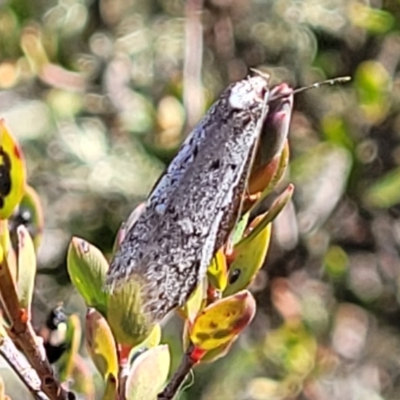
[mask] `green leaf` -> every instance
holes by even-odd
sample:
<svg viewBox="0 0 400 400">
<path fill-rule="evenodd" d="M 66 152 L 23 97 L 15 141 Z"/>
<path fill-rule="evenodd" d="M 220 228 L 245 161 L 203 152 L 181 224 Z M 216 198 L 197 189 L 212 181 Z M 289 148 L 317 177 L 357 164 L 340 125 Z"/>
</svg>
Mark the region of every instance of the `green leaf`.
<svg viewBox="0 0 400 400">
<path fill-rule="evenodd" d="M 82 239 L 75 237 L 71 240 L 68 252 L 67 259 L 67 266 L 72 282 L 84 299 L 87 305 L 95 308 L 105 316 L 107 308 L 108 295 L 104 289 L 105 278 L 109 265 L 107 261 L 99 249 Z"/>
<path fill-rule="evenodd" d="M 370 60 L 359 64 L 355 77 L 354 84 L 358 94 L 360 107 L 364 114 L 364 116 L 369 123 L 373 124 L 377 123 L 387 116 L 390 105 L 389 94 L 391 83 L 391 79 L 389 74 L 385 67 L 379 62 Z"/>
<path fill-rule="evenodd" d="M 18 276 L 17 280 L 18 294 L 20 307 L 25 309 L 29 314 L 34 288 L 36 272 L 37 268 L 35 251 L 32 239 L 28 231 L 24 225 L 20 225 L 17 229 L 18 243 Z"/>
<path fill-rule="evenodd" d="M 89 353 L 94 363 L 105 381 L 109 375 L 118 376 L 118 361 L 116 343 L 110 328 L 106 320 L 99 312 L 94 309 L 89 309 L 86 318 L 86 336 L 85 334 L 86 343 Z"/>
<path fill-rule="evenodd" d="M 232 236 L 232 244 L 234 245 L 238 243 L 242 238 L 248 224 L 248 222 L 250 218 L 250 212 L 246 212 L 241 218 L 239 222 L 235 227 Z"/>
<path fill-rule="evenodd" d="M 344 277 L 348 269 L 349 264 L 349 260 L 347 255 L 345 251 L 341 247 L 337 246 L 331 246 L 327 251 L 324 257 L 323 263 L 324 267 L 324 271 L 328 274 L 328 276 L 334 279 L 339 279 Z"/>
<path fill-rule="evenodd" d="M 139 279 L 131 279 L 128 281 L 124 282 L 113 289 L 109 296 L 107 315 L 107 320 L 118 343 L 125 346 L 135 346 L 144 340 L 151 332 L 154 326 L 153 322 L 149 320 L 149 316 L 143 313 L 142 304 L 142 285 Z"/>
<path fill-rule="evenodd" d="M 10 217 L 14 209 L 21 200 L 25 191 L 26 177 L 26 172 L 24 158 L 19 146 L 6 127 L 3 120 L 0 120 L 0 186 L 2 189 L 0 193 L 0 219 L 6 219 Z"/>
<path fill-rule="evenodd" d="M 395 22 L 395 18 L 390 12 L 364 4 L 356 2 L 352 2 L 349 8 L 349 14 L 350 20 L 354 26 L 360 27 L 365 29 L 371 33 L 380 34 L 387 32 L 392 28 Z"/>
<path fill-rule="evenodd" d="M 373 184 L 366 190 L 365 196 L 365 200 L 367 204 L 371 207 L 384 208 L 388 208 L 400 202 L 400 168 L 395 168 L 386 174 Z"/>
<path fill-rule="evenodd" d="M 168 345 L 159 345 L 159 346 L 152 348 L 141 354 L 136 358 L 131 368 L 127 378 L 125 394 L 126 400 L 157 400 L 157 395 L 162 389 L 167 379 L 170 367 L 170 355 Z"/>
<path fill-rule="evenodd" d="M 317 349 L 317 343 L 315 337 L 301 324 L 295 326 L 288 324 L 284 324 L 278 329 L 268 334 L 264 348 L 265 355 L 276 365 L 284 369 L 287 374 L 295 375 L 304 378 L 312 371 L 315 365 Z"/>
<path fill-rule="evenodd" d="M 239 242 L 238 245 L 241 243 L 244 245 L 251 242 L 261 231 L 265 229 L 267 225 L 271 223 L 279 214 L 286 205 L 291 199 L 294 191 L 294 185 L 289 184 L 286 188 L 275 200 L 267 212 L 263 216 L 259 222 L 249 233 L 245 235 L 241 242 Z"/>
<path fill-rule="evenodd" d="M 271 222 L 262 229 L 257 231 L 255 235 L 250 234 L 250 239 L 241 241 L 234 249 L 234 254 L 235 258 L 229 267 L 229 272 L 228 285 L 223 293 L 223 297 L 226 297 L 248 287 L 264 263 L 269 247 L 271 232 Z M 261 216 L 260 222 L 265 217 L 267 213 Z"/>
<path fill-rule="evenodd" d="M 18 269 L 16 252 L 11 244 L 11 240 L 9 228 L 7 220 L 0 220 L 0 243 L 2 251 L 1 260 L 5 257 L 7 261 L 7 265 L 13 279 L 13 282 L 17 282 L 17 271 Z"/>
<path fill-rule="evenodd" d="M 193 323 L 189 328 L 189 335 L 192 343 L 199 349 L 208 351 L 217 348 L 226 344 L 232 340 L 237 335 L 250 323 L 254 316 L 256 309 L 255 301 L 250 292 L 245 290 L 217 301 L 205 308 L 196 318 Z"/>
</svg>

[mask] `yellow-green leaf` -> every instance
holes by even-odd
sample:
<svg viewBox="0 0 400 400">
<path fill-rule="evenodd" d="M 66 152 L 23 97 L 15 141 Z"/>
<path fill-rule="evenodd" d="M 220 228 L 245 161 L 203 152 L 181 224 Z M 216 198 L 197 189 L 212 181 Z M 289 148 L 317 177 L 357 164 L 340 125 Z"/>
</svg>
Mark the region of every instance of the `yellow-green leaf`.
<svg viewBox="0 0 400 400">
<path fill-rule="evenodd" d="M 109 296 L 107 314 L 107 319 L 109 324 L 118 343 L 127 346 L 135 346 L 144 340 L 151 332 L 154 325 L 149 316 L 144 314 L 142 308 L 142 285 L 139 278 L 124 282 L 113 289 Z"/>
<path fill-rule="evenodd" d="M 116 377 L 110 374 L 107 378 L 106 382 L 105 389 L 102 400 L 115 400 L 118 387 L 118 382 Z"/>
<path fill-rule="evenodd" d="M 389 94 L 391 83 L 391 78 L 387 70 L 380 62 L 370 60 L 359 64 L 356 72 L 354 84 L 358 94 L 360 107 L 367 122 L 371 124 L 376 124 L 386 117 L 389 111 L 390 103 L 389 98 Z"/>
<path fill-rule="evenodd" d="M 18 243 L 18 274 L 17 283 L 20 307 L 26 309 L 29 314 L 33 294 L 36 272 L 37 268 L 35 251 L 32 239 L 28 231 L 24 225 L 20 225 L 17 229 Z"/>
<path fill-rule="evenodd" d="M 383 208 L 388 208 L 400 202 L 400 168 L 395 168 L 390 171 L 386 174 L 381 177 L 366 190 L 364 197 L 367 204 L 372 207 Z"/>
<path fill-rule="evenodd" d="M 254 299 L 250 292 L 245 290 L 231 296 L 224 298 L 213 303 L 207 307 L 198 315 L 189 329 L 189 334 L 191 341 L 197 348 L 208 351 L 220 347 L 229 342 L 250 323 L 254 316 L 256 309 L 256 304 Z"/>
<path fill-rule="evenodd" d="M 268 334 L 265 342 L 264 351 L 266 355 L 272 362 L 285 370 L 289 374 L 304 377 L 308 375 L 313 369 L 315 365 L 317 350 L 317 344 L 314 336 L 306 330 L 302 324 L 295 326 L 285 324 L 278 329 Z"/>
<path fill-rule="evenodd" d="M 94 309 L 89 309 L 86 318 L 86 344 L 90 355 L 95 365 L 105 381 L 109 375 L 117 376 L 118 372 L 118 363 L 116 343 L 110 328 L 106 320 L 99 312 Z"/>
<path fill-rule="evenodd" d="M 159 345 L 159 346 L 152 348 L 141 354 L 136 358 L 130 370 L 126 383 L 126 389 L 125 394 L 126 400 L 157 400 L 157 395 L 162 389 L 167 379 L 170 367 L 170 355 L 168 345 Z"/>
<path fill-rule="evenodd" d="M 213 259 L 209 267 L 208 266 L 207 274 L 208 280 L 211 285 L 218 290 L 224 290 L 227 284 L 228 280 L 228 271 L 226 258 L 224 253 L 224 249 L 220 249 L 216 254 Z"/>
<path fill-rule="evenodd" d="M 68 272 L 74 285 L 84 299 L 87 305 L 95 308 L 105 316 L 107 308 L 108 295 L 104 289 L 105 278 L 109 265 L 107 261 L 99 249 L 82 239 L 75 237 L 71 240 L 68 252 L 67 261 Z"/>
<path fill-rule="evenodd" d="M 184 307 L 178 310 L 182 312 L 184 318 L 188 319 L 189 321 L 193 321 L 196 316 L 202 307 L 205 301 L 207 284 L 206 279 L 203 279 L 193 292 L 186 303 L 185 303 Z"/>
<path fill-rule="evenodd" d="M 229 272 L 228 285 L 222 295 L 225 297 L 244 289 L 248 287 L 264 263 L 269 247 L 271 232 L 271 222 L 266 227 L 256 232 L 257 234 L 249 236 L 249 240 L 239 242 L 237 246 L 235 246 L 234 251 L 235 257 L 229 268 Z"/>
<path fill-rule="evenodd" d="M 0 189 L 0 219 L 6 219 L 10 217 L 14 209 L 21 200 L 25 190 L 26 176 L 26 172 L 24 158 L 19 146 L 6 127 L 3 120 L 0 120 Z"/>
<path fill-rule="evenodd" d="M 17 268 L 18 270 L 17 263 L 16 254 L 14 249 L 11 244 L 10 234 L 8 226 L 8 220 L 0 220 L 0 243 L 2 250 L 2 254 L 1 261 L 4 256 L 7 261 L 8 269 L 9 269 L 14 282 L 17 282 Z"/>
<path fill-rule="evenodd" d="M 20 224 L 27 226 L 28 231 L 32 238 L 36 252 L 37 251 L 42 240 L 44 225 L 44 221 L 43 212 L 40 199 L 35 190 L 30 186 L 26 184 L 24 195 L 18 206 L 14 211 L 13 215 L 9 219 L 10 230 L 13 234 Z"/>
<path fill-rule="evenodd" d="M 269 209 L 260 220 L 254 227 L 250 226 L 250 232 L 246 232 L 242 241 L 237 244 L 242 243 L 244 244 L 251 242 L 252 238 L 256 236 L 270 223 L 276 218 L 292 197 L 294 190 L 294 185 L 289 184 L 283 192 L 278 196 Z"/>
</svg>

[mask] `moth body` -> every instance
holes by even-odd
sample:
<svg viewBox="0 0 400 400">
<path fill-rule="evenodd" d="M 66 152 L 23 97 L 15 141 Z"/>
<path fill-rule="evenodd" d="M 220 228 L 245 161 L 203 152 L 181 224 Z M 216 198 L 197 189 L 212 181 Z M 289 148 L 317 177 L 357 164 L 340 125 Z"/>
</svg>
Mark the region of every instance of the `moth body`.
<svg viewBox="0 0 400 400">
<path fill-rule="evenodd" d="M 238 219 L 249 175 L 254 162 L 258 143 L 263 126 L 268 114 L 270 92 L 267 79 L 261 76 L 251 76 L 228 87 L 191 133 L 150 195 L 142 212 L 127 232 L 111 263 L 108 275 L 107 284 L 111 289 L 129 280 L 140 281 L 142 310 L 152 322 L 160 321 L 169 311 L 185 303 L 199 282 L 203 279 L 214 254 L 226 241 Z"/>
</svg>

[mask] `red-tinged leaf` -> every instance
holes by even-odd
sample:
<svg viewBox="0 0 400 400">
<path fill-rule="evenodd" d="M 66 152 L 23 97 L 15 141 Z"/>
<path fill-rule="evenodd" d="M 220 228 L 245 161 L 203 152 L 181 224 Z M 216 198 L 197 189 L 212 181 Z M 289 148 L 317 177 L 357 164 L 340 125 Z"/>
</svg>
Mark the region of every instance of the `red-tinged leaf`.
<svg viewBox="0 0 400 400">
<path fill-rule="evenodd" d="M 247 291 L 242 291 L 229 297 L 224 298 L 213 303 L 207 307 L 198 315 L 189 329 L 189 335 L 192 343 L 201 350 L 211 350 L 224 345 L 229 342 L 250 323 L 255 314 L 256 306 L 253 296 Z"/>
<path fill-rule="evenodd" d="M 253 237 L 257 236 L 264 228 L 276 218 L 285 206 L 291 199 L 294 191 L 294 185 L 289 184 L 286 188 L 277 198 L 273 203 L 267 212 L 259 222 L 255 226 L 251 224 L 246 231 L 243 239 L 242 240 L 243 244 L 247 243 L 251 241 Z"/>
<path fill-rule="evenodd" d="M 261 181 L 261 178 L 257 181 L 254 187 L 252 187 L 250 193 L 257 193 L 255 190 L 262 187 L 264 184 L 264 187 L 261 194 L 257 200 L 252 206 L 251 210 L 252 210 L 265 199 L 268 195 L 272 193 L 282 179 L 287 169 L 289 162 L 289 146 L 287 140 L 284 146 L 282 152 L 279 157 L 279 162 L 272 176 L 263 177 L 264 181 Z M 267 175 L 272 171 L 266 170 L 264 173 Z M 273 166 L 269 167 L 273 169 Z"/>
<path fill-rule="evenodd" d="M 18 205 L 22 198 L 25 190 L 26 178 L 26 171 L 25 164 L 22 153 L 19 146 L 6 127 L 3 120 L 0 120 L 0 185 L 1 189 L 0 194 L 0 219 L 6 219 L 10 217 L 13 212 L 14 208 Z"/>
<path fill-rule="evenodd" d="M 199 360 L 202 364 L 205 363 L 210 363 L 215 361 L 225 356 L 226 356 L 233 344 L 237 339 L 239 335 L 237 335 L 233 337 L 231 341 L 216 348 L 208 351 L 200 350 L 200 352 L 199 352 L 201 356 Z M 203 352 L 203 354 L 200 353 Z"/>
</svg>

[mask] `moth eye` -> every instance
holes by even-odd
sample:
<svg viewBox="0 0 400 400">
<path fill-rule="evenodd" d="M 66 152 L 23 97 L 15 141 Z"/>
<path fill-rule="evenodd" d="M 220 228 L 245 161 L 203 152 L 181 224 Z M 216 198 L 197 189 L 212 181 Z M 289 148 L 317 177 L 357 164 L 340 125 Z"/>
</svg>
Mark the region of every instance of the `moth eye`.
<svg viewBox="0 0 400 400">
<path fill-rule="evenodd" d="M 229 284 L 232 284 L 236 282 L 240 276 L 241 272 L 239 269 L 234 269 L 236 270 L 233 270 L 229 277 Z"/>
</svg>

